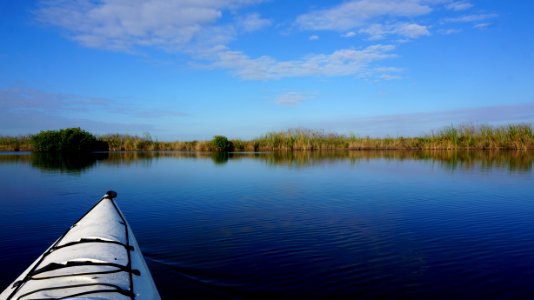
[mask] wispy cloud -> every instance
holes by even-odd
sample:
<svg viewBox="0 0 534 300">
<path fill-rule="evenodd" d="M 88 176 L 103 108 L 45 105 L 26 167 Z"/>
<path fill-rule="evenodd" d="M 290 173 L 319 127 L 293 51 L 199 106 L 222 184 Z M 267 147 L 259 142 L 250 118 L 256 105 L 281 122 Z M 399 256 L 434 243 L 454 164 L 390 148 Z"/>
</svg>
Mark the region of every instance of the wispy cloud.
<svg viewBox="0 0 534 300">
<path fill-rule="evenodd" d="M 296 25 L 300 28 L 306 30 L 329 30 L 344 31 L 365 26 L 372 19 L 383 17 L 411 17 L 423 15 L 430 13 L 432 9 L 429 5 L 424 4 L 424 1 L 416 0 L 394 1 L 396 0 L 351 0 L 331 8 L 314 11 L 298 16 L 296 20 Z"/>
<path fill-rule="evenodd" d="M 419 38 L 431 35 L 433 26 L 427 17 L 435 8 L 444 6 L 453 11 L 462 11 L 474 6 L 467 1 L 435 0 L 349 0 L 295 16 L 289 27 L 303 31 L 334 31 L 342 37 L 361 37 L 369 41 L 381 41 L 382 45 L 373 45 L 359 49 L 346 48 L 332 49 L 324 53 L 302 53 L 290 60 L 282 60 L 267 53 L 252 57 L 242 50 L 231 48 L 239 43 L 232 43 L 242 34 L 254 32 L 274 25 L 272 20 L 255 12 L 249 13 L 261 0 L 217 0 L 201 1 L 179 0 L 108 0 L 104 1 L 84 0 L 75 1 L 65 0 L 42 0 L 34 13 L 41 23 L 61 28 L 67 36 L 84 46 L 88 47 L 133 53 L 151 48 L 189 56 L 191 65 L 201 65 L 228 70 L 242 79 L 257 80 L 278 79 L 290 77 L 317 76 L 352 76 L 360 78 L 368 74 L 372 64 L 378 64 L 386 59 L 395 57 L 395 46 Z M 495 14 L 478 14 L 443 19 L 445 23 L 479 22 L 482 29 L 485 20 L 495 18 Z M 319 34 L 310 32 L 309 41 L 319 41 Z"/>
<path fill-rule="evenodd" d="M 237 20 L 237 24 L 240 29 L 246 32 L 251 32 L 266 28 L 267 27 L 271 26 L 272 22 L 271 20 L 262 18 L 258 13 L 253 13 L 242 17 L 238 17 Z"/>
<path fill-rule="evenodd" d="M 275 103 L 279 105 L 286 106 L 294 106 L 298 105 L 307 98 L 304 94 L 299 93 L 295 92 L 288 92 L 279 96 L 275 99 Z"/>
<path fill-rule="evenodd" d="M 82 97 L 74 95 L 57 93 L 49 93 L 36 89 L 21 87 L 12 87 L 8 88 L 0 89 L 0 108 L 6 112 L 25 112 L 32 111 L 36 112 L 45 111 L 49 112 L 74 111 L 84 112 L 94 108 L 102 108 L 110 105 L 112 103 L 108 99 L 92 97 Z"/>
<path fill-rule="evenodd" d="M 93 133 L 100 134 L 119 132 L 125 134 L 138 134 L 142 132 L 159 132 L 158 128 L 152 124 L 147 122 L 140 122 L 116 121 L 110 118 L 106 121 L 98 120 L 92 120 L 88 118 L 72 117 L 40 112 L 28 111 L 24 112 L 6 113 L 2 111 L 0 114 L 0 135 L 8 135 L 31 134 L 36 133 L 42 130 L 53 130 L 71 127 L 80 127 Z"/>
<path fill-rule="evenodd" d="M 75 40 L 85 46 L 90 47 L 124 51 L 130 51 L 138 47 L 155 47 L 170 50 L 177 50 L 186 51 L 185 47 L 197 42 L 201 44 L 210 44 L 210 40 L 217 42 L 231 40 L 234 36 L 234 28 L 230 26 L 218 25 L 217 21 L 223 17 L 223 10 L 235 9 L 259 2 L 242 0 L 200 1 L 166 0 L 134 0 L 124 1 L 118 0 L 98 1 L 82 0 L 78 1 L 62 0 L 42 1 L 36 13 L 41 22 L 63 28 Z M 253 14 L 242 18 L 239 23 L 244 30 L 255 30 L 268 25 L 268 21 L 260 18 L 259 15 Z"/>
<path fill-rule="evenodd" d="M 133 0 L 126 3 L 120 0 L 98 1 L 43 1 L 37 11 L 38 18 L 44 23 L 54 25 L 66 30 L 69 36 L 84 46 L 123 51 L 134 51 L 139 48 L 148 47 L 187 53 L 197 65 L 201 62 L 211 67 L 231 70 L 240 77 L 246 79 L 277 79 L 289 77 L 316 76 L 342 76 L 357 75 L 365 70 L 370 64 L 395 56 L 391 53 L 395 47 L 388 45 L 375 45 L 362 49 L 339 49 L 327 54 L 312 54 L 291 60 L 282 61 L 267 55 L 252 58 L 242 51 L 229 49 L 228 43 L 233 40 L 238 32 L 250 32 L 271 26 L 271 21 L 262 17 L 256 13 L 234 17 L 235 24 L 222 24 L 221 19 L 225 10 L 235 9 L 260 2 L 239 0 L 205 1 L 161 0 Z M 417 5 L 397 5 L 386 2 L 386 10 L 406 15 L 412 15 L 411 9 L 425 9 Z M 413 37 L 423 34 L 420 28 L 405 26 L 394 32 Z M 355 7 L 371 5 L 366 9 L 370 12 L 380 8 L 369 1 L 364 1 Z M 319 35 L 311 35 L 310 40 L 315 41 L 319 39 Z"/>
<path fill-rule="evenodd" d="M 456 125 L 469 124 L 478 125 L 485 124 L 496 125 L 512 123 L 525 123 L 534 124 L 534 103 L 524 103 L 522 104 L 513 104 L 459 109 L 417 113 L 396 114 L 366 117 L 357 117 L 341 119 L 323 123 L 317 125 L 323 128 L 341 131 L 348 130 L 359 134 L 377 136 L 384 136 L 390 134 L 404 133 L 402 135 L 413 135 L 430 134 L 432 130 L 438 130 L 450 125 Z M 426 128 L 423 133 L 420 128 Z"/>
<path fill-rule="evenodd" d="M 186 114 L 171 108 L 167 109 L 149 109 L 133 104 L 127 106 L 120 104 L 122 102 L 104 98 L 51 92 L 22 86 L 23 87 L 0 88 L 0 135 L 16 135 L 22 133 L 34 133 L 44 130 L 49 130 L 70 127 L 81 127 L 94 133 L 100 134 L 116 132 L 131 134 L 136 134 L 149 131 L 155 133 L 166 131 L 154 125 L 156 120 L 160 121 L 165 118 L 183 118 Z"/>
<path fill-rule="evenodd" d="M 37 89 L 25 87 L 12 87 L 8 88 L 0 89 L 0 109 L 4 114 L 23 113 L 41 113 L 54 115 L 58 116 L 63 115 L 68 115 L 74 113 L 100 112 L 114 115 L 127 116 L 146 119 L 168 117 L 182 117 L 188 114 L 171 109 L 166 110 L 158 109 L 157 110 L 138 108 L 132 105 L 128 106 L 121 105 L 118 101 L 104 98 L 49 92 Z"/>
<path fill-rule="evenodd" d="M 365 74 L 372 63 L 394 57 L 395 55 L 391 53 L 395 48 L 395 46 L 389 45 L 374 45 L 360 50 L 352 49 L 341 49 L 329 54 L 322 54 L 310 55 L 298 60 L 279 61 L 269 56 L 264 56 L 257 58 L 251 58 L 242 52 L 229 50 L 224 48 L 218 49 L 210 55 L 218 56 L 212 61 L 216 61 L 210 67 L 229 69 L 233 70 L 240 78 L 247 79 L 266 80 L 290 77 L 315 76 L 345 76 Z"/>
<path fill-rule="evenodd" d="M 473 7 L 473 4 L 469 3 L 471 2 L 463 1 L 456 1 L 446 4 L 446 8 L 450 10 L 457 11 L 461 11 L 469 9 Z"/>
<path fill-rule="evenodd" d="M 443 21 L 446 23 L 453 24 L 475 24 L 471 27 L 481 30 L 484 30 L 493 25 L 492 20 L 499 16 L 496 14 L 492 13 L 490 14 L 472 14 L 451 18 L 447 18 Z M 457 32 L 452 32 L 455 33 Z"/>
<path fill-rule="evenodd" d="M 403 71 L 401 68 L 393 67 L 369 67 L 366 71 L 359 74 L 360 78 L 377 82 L 401 79 L 402 77 L 401 75 Z"/>
<path fill-rule="evenodd" d="M 493 14 L 473 14 L 450 18 L 447 18 L 443 21 L 450 23 L 467 23 L 478 22 L 496 18 L 499 15 L 491 13 Z"/>
<path fill-rule="evenodd" d="M 184 117 L 189 115 L 187 114 L 179 111 L 165 110 L 156 109 L 152 109 L 150 110 L 137 110 L 137 111 L 133 113 L 133 115 L 140 118 L 149 119 L 155 119 L 171 117 Z"/>
<path fill-rule="evenodd" d="M 368 35 L 370 40 L 380 40 L 384 38 L 389 35 L 397 35 L 401 37 L 413 39 L 421 37 L 430 35 L 430 31 L 429 31 L 427 26 L 425 26 L 413 23 L 399 23 L 395 24 L 373 24 L 368 27 L 361 29 L 360 32 Z"/>
<path fill-rule="evenodd" d="M 346 38 L 350 38 L 355 36 L 357 35 L 356 32 L 352 31 L 348 31 L 350 32 L 347 32 L 343 34 L 342 33 L 342 37 Z"/>
<path fill-rule="evenodd" d="M 463 30 L 455 28 L 454 28 L 450 28 L 446 29 L 441 29 L 438 31 L 440 34 L 447 35 L 451 35 L 459 33 Z"/>
<path fill-rule="evenodd" d="M 493 25 L 493 23 L 478 23 L 480 24 L 476 24 L 473 26 L 474 28 L 483 30 L 488 28 L 489 27 Z"/>
</svg>

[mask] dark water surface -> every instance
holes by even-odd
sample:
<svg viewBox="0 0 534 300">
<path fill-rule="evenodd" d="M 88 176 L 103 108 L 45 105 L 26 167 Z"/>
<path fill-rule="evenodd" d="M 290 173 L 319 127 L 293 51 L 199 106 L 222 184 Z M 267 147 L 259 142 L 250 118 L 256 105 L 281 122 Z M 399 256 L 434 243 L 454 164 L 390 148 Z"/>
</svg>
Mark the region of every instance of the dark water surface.
<svg viewBox="0 0 534 300">
<path fill-rule="evenodd" d="M 117 201 L 135 233 L 163 299 L 234 298 L 247 299 L 265 298 L 430 299 L 534 299 L 534 196 L 533 153 L 485 153 L 347 152 L 349 153 L 245 154 L 216 155 L 185 153 L 123 153 L 64 158 L 52 155 L 0 154 L 0 290 L 7 286 L 108 189 L 116 190 L 119 194 Z"/>
</svg>

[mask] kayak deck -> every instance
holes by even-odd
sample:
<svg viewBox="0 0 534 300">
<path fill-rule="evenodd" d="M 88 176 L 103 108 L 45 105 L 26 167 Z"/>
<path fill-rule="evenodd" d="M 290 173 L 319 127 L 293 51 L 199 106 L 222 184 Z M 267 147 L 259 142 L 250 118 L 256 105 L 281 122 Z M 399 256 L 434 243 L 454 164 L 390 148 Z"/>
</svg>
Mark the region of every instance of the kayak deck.
<svg viewBox="0 0 534 300">
<path fill-rule="evenodd" d="M 160 299 L 149 270 L 140 251 L 138 244 L 126 220 L 112 198 L 109 191 L 100 201 L 79 220 L 43 254 L 0 295 L 0 299 L 59 299 L 80 297 L 94 299 Z"/>
</svg>

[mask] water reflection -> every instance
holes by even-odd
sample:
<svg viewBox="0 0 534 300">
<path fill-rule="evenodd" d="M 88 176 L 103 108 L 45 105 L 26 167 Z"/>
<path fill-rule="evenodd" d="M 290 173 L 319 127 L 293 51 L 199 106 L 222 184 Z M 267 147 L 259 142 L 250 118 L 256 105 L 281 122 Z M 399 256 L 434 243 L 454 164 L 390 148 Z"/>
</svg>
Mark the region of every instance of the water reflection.
<svg viewBox="0 0 534 300">
<path fill-rule="evenodd" d="M 294 168 L 303 168 L 342 161 L 349 161 L 353 163 L 378 159 L 393 161 L 418 160 L 429 161 L 436 163 L 442 167 L 453 171 L 458 169 L 465 170 L 477 170 L 484 171 L 494 169 L 505 169 L 516 172 L 530 172 L 534 159 L 534 151 L 528 151 L 438 151 L 427 152 L 421 151 L 313 151 L 262 153 L 220 153 L 198 152 L 162 152 L 125 152 L 95 153 L 88 155 L 64 155 L 49 153 L 28 153 L 24 154 L 16 153 L 4 153 L 0 155 L 0 163 L 29 163 L 34 167 L 44 171 L 81 172 L 95 166 L 97 161 L 107 165 L 123 165 L 140 164 L 149 167 L 153 160 L 161 158 L 192 159 L 201 159 L 210 160 L 217 165 L 222 165 L 232 161 L 243 159 L 251 159 L 263 161 L 268 165 L 273 167 L 282 166 Z"/>
<path fill-rule="evenodd" d="M 26 164 L 30 162 L 31 162 L 31 153 L 27 152 L 0 152 L 0 164 L 19 164 L 17 163 Z"/>
<path fill-rule="evenodd" d="M 109 156 L 107 152 L 101 152 L 103 153 L 79 154 L 73 154 L 49 153 L 33 153 L 31 156 L 31 163 L 32 167 L 45 171 L 57 171 L 69 173 L 79 173 L 94 166 L 98 160 L 106 160 Z"/>
<path fill-rule="evenodd" d="M 534 152 L 502 151 L 493 152 L 479 151 L 434 151 L 430 152 L 418 151 L 339 151 L 335 152 L 302 152 L 274 153 L 267 155 L 253 156 L 266 161 L 269 165 L 278 166 L 283 165 L 291 167 L 308 167 L 341 160 L 348 160 L 354 163 L 377 159 L 382 159 L 392 161 L 419 160 L 424 160 L 437 163 L 444 168 L 452 170 L 460 169 L 465 170 L 476 170 L 507 169 L 511 171 L 527 172 L 531 171 L 534 158 Z"/>
<path fill-rule="evenodd" d="M 229 160 L 231 157 L 233 160 L 234 156 L 233 153 L 223 152 L 216 152 L 211 154 L 211 158 L 215 165 L 222 165 L 226 164 Z"/>
<path fill-rule="evenodd" d="M 0 164 L 29 164 L 33 167 L 41 170 L 47 172 L 76 173 L 80 173 L 93 167 L 96 165 L 97 161 L 107 160 L 109 157 L 109 153 L 105 152 L 100 153 L 82 154 L 75 154 L 47 153 L 39 152 L 37 153 L 4 153 L 0 154 Z"/>
</svg>

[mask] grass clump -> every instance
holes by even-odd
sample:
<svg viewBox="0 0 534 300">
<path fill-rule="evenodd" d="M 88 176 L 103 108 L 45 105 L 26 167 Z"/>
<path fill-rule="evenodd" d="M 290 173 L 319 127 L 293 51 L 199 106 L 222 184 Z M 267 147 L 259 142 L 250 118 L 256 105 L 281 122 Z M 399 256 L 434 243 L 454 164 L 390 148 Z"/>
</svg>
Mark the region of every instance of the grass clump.
<svg viewBox="0 0 534 300">
<path fill-rule="evenodd" d="M 447 127 L 430 138 L 431 142 L 431 148 L 440 149 L 470 149 L 493 150 L 503 149 L 510 150 L 526 150 L 534 148 L 534 140 L 532 126 L 525 124 L 511 124 L 498 127 L 493 127 L 486 125 L 479 126 L 479 127 L 464 125 L 456 127 Z"/>
<path fill-rule="evenodd" d="M 532 126 L 527 124 L 512 124 L 504 126 L 494 127 L 488 125 L 476 126 L 463 125 L 447 127 L 433 134 L 419 137 L 388 137 L 382 138 L 362 137 L 352 134 L 348 136 L 320 131 L 301 129 L 295 129 L 279 132 L 272 132 L 250 142 L 256 145 L 255 150 L 272 151 L 317 150 L 525 150 L 534 149 L 534 139 Z"/>
<path fill-rule="evenodd" d="M 346 137 L 335 133 L 324 133 L 323 131 L 319 131 L 307 129 L 290 129 L 290 130 L 279 132 L 270 132 L 259 138 L 252 141 L 256 150 L 267 151 L 282 151 L 305 150 L 333 150 L 347 147 L 347 141 Z"/>
<path fill-rule="evenodd" d="M 160 150 L 160 143 L 156 141 L 153 141 L 149 133 L 145 133 L 143 137 L 129 135 L 119 134 L 111 134 L 100 136 L 100 139 L 108 145 L 110 151 L 149 151 Z"/>
</svg>

